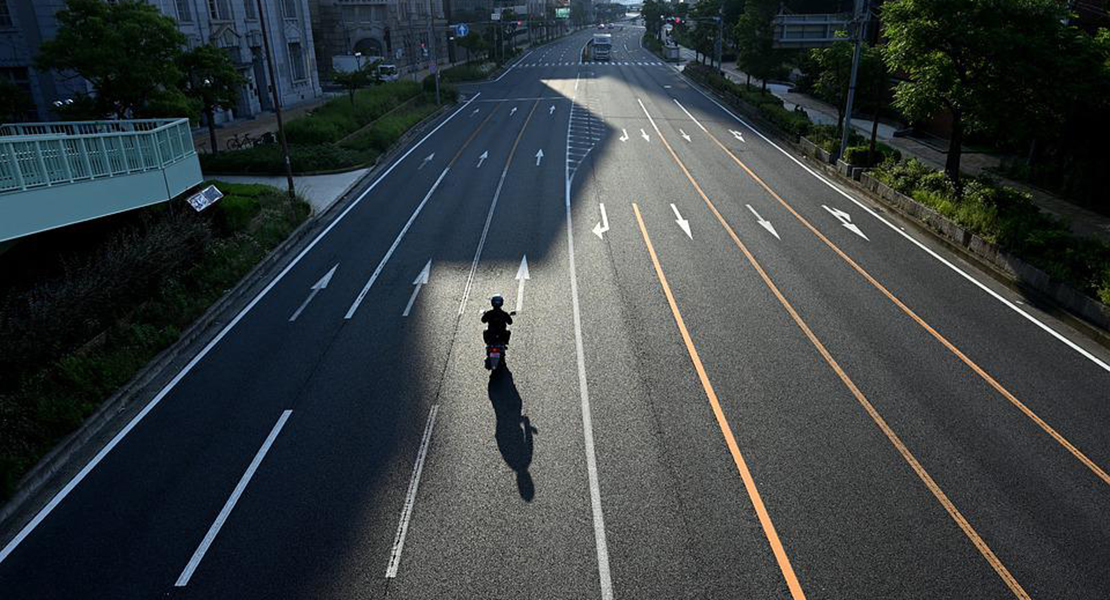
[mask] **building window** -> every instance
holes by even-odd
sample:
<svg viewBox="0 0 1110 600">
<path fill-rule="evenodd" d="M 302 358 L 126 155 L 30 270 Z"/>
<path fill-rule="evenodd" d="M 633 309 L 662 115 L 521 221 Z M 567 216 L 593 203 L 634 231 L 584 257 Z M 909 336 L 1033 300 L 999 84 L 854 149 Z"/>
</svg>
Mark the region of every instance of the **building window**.
<svg viewBox="0 0 1110 600">
<path fill-rule="evenodd" d="M 208 0 L 208 8 L 211 19 L 215 21 L 228 21 L 232 20 L 232 12 L 229 4 L 229 0 Z"/>
<path fill-rule="evenodd" d="M 255 5 L 256 0 L 244 0 L 245 15 L 248 20 L 257 20 L 256 3 Z"/>
<path fill-rule="evenodd" d="M 0 28 L 11 28 L 14 26 L 7 0 L 0 0 Z"/>
<path fill-rule="evenodd" d="M 298 17 L 297 10 L 297 0 L 282 0 L 282 9 L 283 17 L 287 19 L 295 19 Z"/>
<path fill-rule="evenodd" d="M 302 47 L 299 42 L 293 42 L 288 45 L 291 77 L 295 81 L 304 81 L 307 77 L 306 72 L 305 59 Z"/>
</svg>

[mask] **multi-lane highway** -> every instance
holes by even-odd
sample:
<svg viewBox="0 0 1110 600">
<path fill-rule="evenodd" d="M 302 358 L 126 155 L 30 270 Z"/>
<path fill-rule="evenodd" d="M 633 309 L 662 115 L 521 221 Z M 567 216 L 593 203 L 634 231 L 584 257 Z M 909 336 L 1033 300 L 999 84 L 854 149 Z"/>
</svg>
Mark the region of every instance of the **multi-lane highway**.
<svg viewBox="0 0 1110 600">
<path fill-rule="evenodd" d="M 611 64 L 582 64 L 579 52 L 590 30 L 533 50 L 495 81 L 465 87 L 465 99 L 359 190 L 323 232 L 0 552 L 0 597 L 27 598 L 985 598 L 1110 599 L 1110 371 L 1105 354 L 865 200 L 838 189 L 705 95 L 638 44 L 642 29 L 616 30 Z M 483 369 L 480 312 L 496 292 L 518 312 L 506 372 L 492 377 Z"/>
</svg>

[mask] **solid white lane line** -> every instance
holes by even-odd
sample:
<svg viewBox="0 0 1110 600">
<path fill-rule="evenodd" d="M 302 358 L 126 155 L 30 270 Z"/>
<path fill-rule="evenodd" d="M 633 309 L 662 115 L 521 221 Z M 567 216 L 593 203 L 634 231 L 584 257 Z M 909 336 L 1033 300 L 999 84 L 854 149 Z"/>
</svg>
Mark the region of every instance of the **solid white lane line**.
<svg viewBox="0 0 1110 600">
<path fill-rule="evenodd" d="M 233 491 L 186 566 L 175 583 L 175 587 L 183 587 L 187 585 L 190 579 L 244 491 L 262 461 L 291 414 L 293 410 L 285 410 L 281 415 Z"/>
<path fill-rule="evenodd" d="M 585 448 L 599 575 L 599 581 L 603 600 L 612 600 L 613 592 L 600 490 L 595 448 L 592 427 L 592 418 L 584 357 L 584 349 L 577 282 L 571 207 L 571 189 L 572 177 L 567 164 L 565 171 L 565 199 L 569 268 L 578 375 L 583 423 L 583 429 Z"/>
<path fill-rule="evenodd" d="M 676 99 L 673 99 L 674 101 L 691 120 L 704 132 L 708 133 L 705 127 Z"/>
<path fill-rule="evenodd" d="M 438 403 L 431 408 L 406 495 L 388 566 L 385 574 L 386 578 L 395 578 L 397 574 L 409 523 L 412 515 L 416 496 L 433 429 L 436 416 L 438 412 Z"/>
<path fill-rule="evenodd" d="M 471 292 L 476 272 L 491 224 L 508 171 L 511 165 L 520 141 L 534 113 L 537 102 L 533 106 L 516 138 L 510 151 L 496 188 L 473 259 L 457 314 L 462 315 L 465 311 L 469 296 Z"/>
<path fill-rule="evenodd" d="M 480 96 L 479 92 L 428 133 L 401 156 L 321 232 L 192 359 L 161 389 L 157 395 L 84 466 L 36 515 L 0 552 L 0 564 L 4 561 L 19 545 L 130 432 L 242 319 L 252 309 L 300 262 L 303 257 L 356 207 L 379 183 L 420 146 Z"/>
<path fill-rule="evenodd" d="M 690 86 L 709 100 L 728 115 L 749 129 L 781 153 L 814 177 L 861 208 L 873 217 L 962 277 L 1053 337 L 1109 373 L 1110 365 L 1103 361 L 1022 309 L 935 252 L 886 219 L 875 212 L 869 207 L 822 176 L 797 159 L 763 134 L 753 126 L 732 112 L 696 86 Z"/>
<path fill-rule="evenodd" d="M 360 292 L 344 317 L 347 320 L 351 319 L 368 293 L 411 226 L 430 198 L 436 190 L 450 169 L 450 164 L 442 170 L 440 175 L 421 201 L 397 236 L 392 244 L 375 269 L 368 281 Z"/>
</svg>

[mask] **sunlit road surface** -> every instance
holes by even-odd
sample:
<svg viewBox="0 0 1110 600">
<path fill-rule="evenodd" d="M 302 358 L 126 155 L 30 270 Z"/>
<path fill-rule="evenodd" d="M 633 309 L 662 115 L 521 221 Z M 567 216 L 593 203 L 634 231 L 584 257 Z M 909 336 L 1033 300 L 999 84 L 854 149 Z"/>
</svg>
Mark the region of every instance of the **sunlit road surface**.
<svg viewBox="0 0 1110 600">
<path fill-rule="evenodd" d="M 330 216 L 330 225 L 81 472 L 58 483 L 59 493 L 0 552 L 0 598 L 815 598 L 849 599 L 1110 598 L 1110 372 L 1104 354 L 857 195 L 840 191 L 638 45 L 642 29 L 615 30 L 612 62 L 584 64 L 579 53 L 591 30 L 531 51 L 496 81 L 463 87 L 464 101 L 440 118 Z M 485 372 L 479 313 L 497 292 L 518 312 L 504 372 Z"/>
</svg>

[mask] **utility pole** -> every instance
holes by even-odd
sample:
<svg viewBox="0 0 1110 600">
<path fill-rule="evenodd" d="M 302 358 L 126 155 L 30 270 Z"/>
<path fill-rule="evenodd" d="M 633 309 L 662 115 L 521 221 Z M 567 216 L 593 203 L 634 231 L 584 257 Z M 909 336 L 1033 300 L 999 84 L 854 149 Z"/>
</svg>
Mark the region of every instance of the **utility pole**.
<svg viewBox="0 0 1110 600">
<path fill-rule="evenodd" d="M 864 33 L 869 14 L 869 11 L 865 13 L 865 0 L 855 0 L 855 10 L 852 24 L 854 31 L 854 47 L 848 92 L 842 129 L 841 142 L 837 158 L 842 157 L 846 151 L 849 142 L 853 104 Z"/>
<path fill-rule="evenodd" d="M 436 102 L 437 106 L 441 104 L 440 89 L 440 76 L 436 50 L 437 42 L 434 31 L 436 29 L 433 24 L 433 5 L 432 0 L 428 0 L 428 17 L 429 57 L 431 61 L 431 68 L 434 72 L 435 94 Z"/>
<path fill-rule="evenodd" d="M 273 55 L 271 49 L 262 0 L 256 0 L 260 27 L 262 33 L 270 81 L 270 85 L 278 129 L 279 138 L 283 154 L 283 158 L 287 180 L 288 194 L 291 198 L 295 197 L 295 190 L 288 145 L 284 129 L 280 97 L 278 91 Z"/>
<path fill-rule="evenodd" d="M 715 43 L 715 57 L 718 71 L 722 69 L 721 63 L 722 59 L 723 29 L 723 3 L 720 3 L 718 10 L 718 14 L 716 18 L 717 24 L 717 33 Z"/>
</svg>

